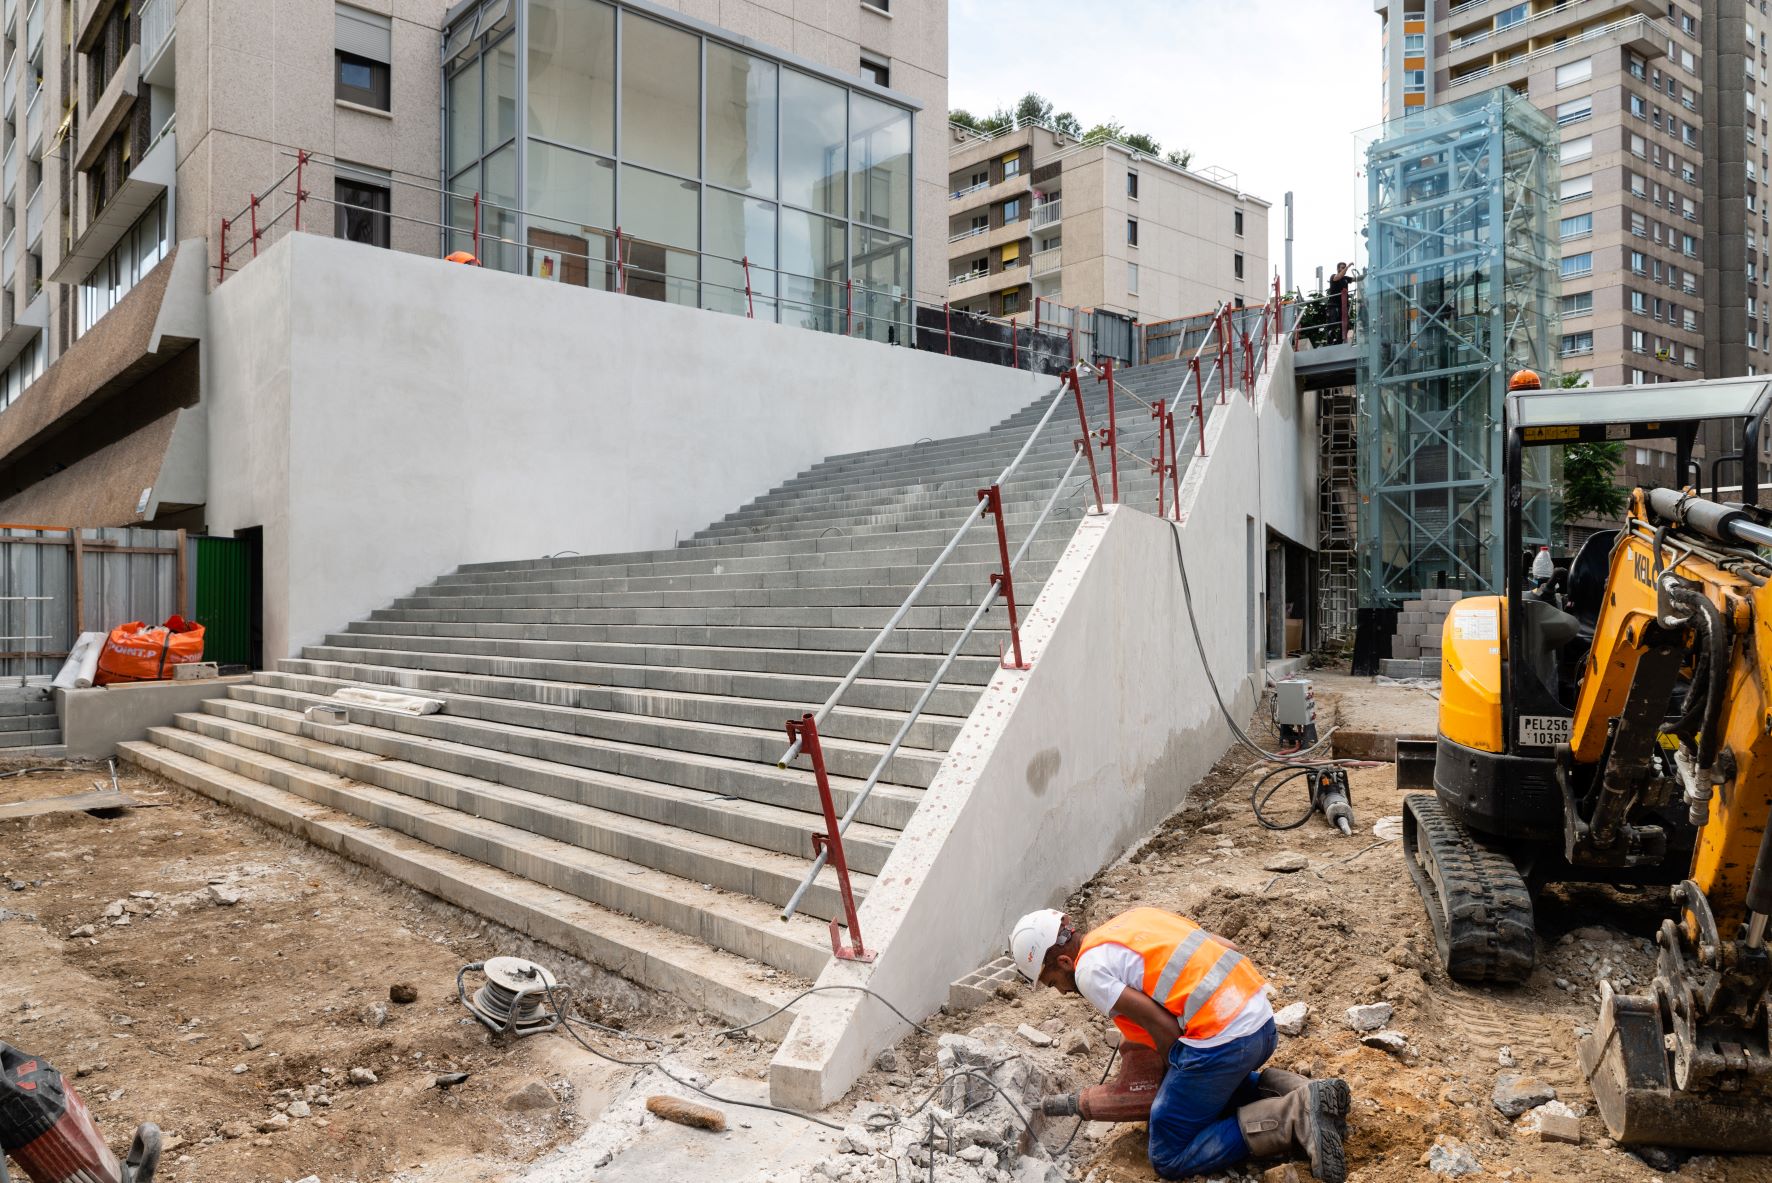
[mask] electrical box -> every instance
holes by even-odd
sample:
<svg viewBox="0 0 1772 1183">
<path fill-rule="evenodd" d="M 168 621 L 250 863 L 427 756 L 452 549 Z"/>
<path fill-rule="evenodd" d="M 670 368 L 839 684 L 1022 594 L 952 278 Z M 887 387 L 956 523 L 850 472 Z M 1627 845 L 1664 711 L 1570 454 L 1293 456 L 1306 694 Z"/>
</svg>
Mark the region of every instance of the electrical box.
<svg viewBox="0 0 1772 1183">
<path fill-rule="evenodd" d="M 1275 683 L 1275 722 L 1281 726 L 1301 728 L 1315 724 L 1316 720 L 1314 691 L 1309 680 L 1302 678 L 1290 678 Z"/>
</svg>

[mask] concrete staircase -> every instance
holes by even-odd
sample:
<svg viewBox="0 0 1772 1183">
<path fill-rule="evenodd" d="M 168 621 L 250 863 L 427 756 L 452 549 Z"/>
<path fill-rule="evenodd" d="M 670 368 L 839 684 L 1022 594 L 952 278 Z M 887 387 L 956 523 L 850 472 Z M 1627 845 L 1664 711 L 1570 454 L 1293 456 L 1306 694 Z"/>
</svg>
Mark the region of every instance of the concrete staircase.
<svg viewBox="0 0 1772 1183">
<path fill-rule="evenodd" d="M 15 685 L 0 692 L 0 749 L 40 748 L 59 745 L 63 743 L 58 717 L 46 686 L 27 685 L 21 688 Z"/>
<path fill-rule="evenodd" d="M 669 550 L 465 565 L 122 749 L 141 766 L 638 981 L 740 1022 L 759 1018 L 817 976 L 830 954 L 827 921 L 842 911 L 833 874 L 826 870 L 789 924 L 778 913 L 808 868 L 820 805 L 810 773 L 773 764 L 786 745 L 783 723 L 822 702 L 937 556 L 985 487 L 1020 448 L 1048 403 L 1043 398 L 984 434 L 830 458 Z M 974 529 L 822 729 L 839 811 L 848 805 L 976 605 L 999 558 L 989 523 Z M 1008 643 L 1000 608 L 968 644 L 846 837 L 855 890 L 864 898 Z M 1004 493 L 1011 549 L 1020 544 L 1071 457 L 1077 417 L 1068 397 Z M 1082 467 L 1015 575 L 1019 601 L 1032 604 L 1089 499 Z M 351 704 L 345 724 L 307 721 L 304 712 L 344 686 L 395 688 L 444 700 L 441 713 L 419 717 Z M 1150 454 L 1148 412 L 1122 400 L 1122 442 Z M 1129 372 L 1127 387 L 1172 394 L 1180 374 L 1159 366 Z M 1154 477 L 1123 464 L 1123 501 L 1154 507 Z M 1092 427 L 1105 422 L 1105 386 L 1086 382 Z"/>
</svg>

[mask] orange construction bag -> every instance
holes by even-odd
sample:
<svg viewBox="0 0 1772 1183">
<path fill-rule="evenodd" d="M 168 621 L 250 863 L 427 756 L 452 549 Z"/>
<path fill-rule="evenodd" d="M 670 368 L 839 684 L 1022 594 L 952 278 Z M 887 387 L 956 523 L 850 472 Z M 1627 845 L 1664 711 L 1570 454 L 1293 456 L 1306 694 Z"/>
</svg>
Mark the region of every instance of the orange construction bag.
<svg viewBox="0 0 1772 1183">
<path fill-rule="evenodd" d="M 121 625 L 111 631 L 100 653 L 94 685 L 101 686 L 117 683 L 171 679 L 173 666 L 202 661 L 204 626 L 175 614 L 161 626 L 150 627 L 139 621 Z"/>
</svg>

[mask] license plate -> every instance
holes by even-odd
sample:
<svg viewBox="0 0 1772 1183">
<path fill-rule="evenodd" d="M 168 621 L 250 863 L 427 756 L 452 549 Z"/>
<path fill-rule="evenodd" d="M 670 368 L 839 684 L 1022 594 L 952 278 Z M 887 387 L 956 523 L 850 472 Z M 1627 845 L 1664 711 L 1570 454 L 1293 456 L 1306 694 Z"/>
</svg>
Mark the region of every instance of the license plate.
<svg viewBox="0 0 1772 1183">
<path fill-rule="evenodd" d="M 1572 721 L 1570 717 L 1556 716 L 1520 716 L 1518 722 L 1518 735 L 1520 747 L 1549 747 L 1568 742 L 1572 733 Z"/>
</svg>

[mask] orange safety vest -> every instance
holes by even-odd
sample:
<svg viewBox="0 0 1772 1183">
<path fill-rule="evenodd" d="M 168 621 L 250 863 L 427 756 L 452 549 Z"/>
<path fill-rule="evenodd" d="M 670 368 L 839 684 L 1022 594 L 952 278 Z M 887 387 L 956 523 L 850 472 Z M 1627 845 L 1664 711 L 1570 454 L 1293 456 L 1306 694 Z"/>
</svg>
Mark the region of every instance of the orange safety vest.
<svg viewBox="0 0 1772 1183">
<path fill-rule="evenodd" d="M 1145 964 L 1142 991 L 1179 1018 L 1183 1038 L 1206 1041 L 1220 1034 L 1265 985 L 1265 979 L 1245 957 L 1189 919 L 1158 909 L 1135 907 L 1091 931 L 1083 938 L 1079 957 L 1098 946 L 1111 943 L 1124 946 L 1140 956 Z M 1151 1048 L 1155 1043 L 1141 1026 L 1118 1015 L 1113 1019 L 1124 1038 Z"/>
</svg>

